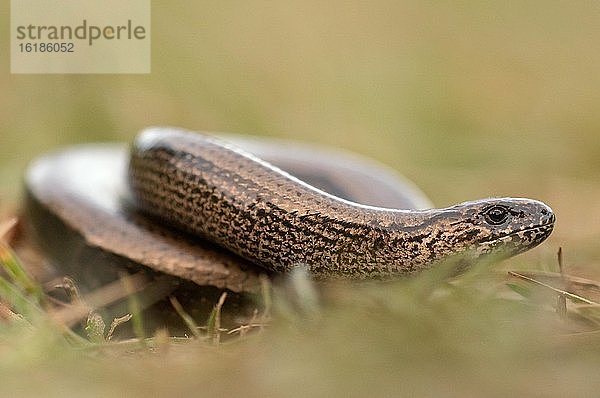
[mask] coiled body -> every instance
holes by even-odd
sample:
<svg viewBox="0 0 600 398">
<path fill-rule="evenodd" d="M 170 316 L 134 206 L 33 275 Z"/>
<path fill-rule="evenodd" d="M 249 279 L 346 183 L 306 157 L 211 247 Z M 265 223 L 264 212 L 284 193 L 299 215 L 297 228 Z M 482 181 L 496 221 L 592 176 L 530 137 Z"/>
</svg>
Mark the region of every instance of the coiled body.
<svg viewBox="0 0 600 398">
<path fill-rule="evenodd" d="M 451 254 L 462 252 L 486 253 L 504 248 L 511 254 L 531 248 L 543 241 L 551 232 L 555 217 L 549 207 L 535 200 L 505 198 L 468 202 L 444 209 L 417 210 L 385 209 L 353 203 L 321 191 L 253 156 L 209 137 L 171 129 L 151 129 L 140 134 L 133 146 L 129 168 L 129 183 L 134 203 L 143 211 L 178 228 L 212 241 L 272 271 L 285 272 L 299 265 L 306 265 L 316 275 L 366 278 L 411 273 L 427 267 Z M 506 220 L 490 219 L 491 215 L 501 211 L 507 214 Z"/>
</svg>

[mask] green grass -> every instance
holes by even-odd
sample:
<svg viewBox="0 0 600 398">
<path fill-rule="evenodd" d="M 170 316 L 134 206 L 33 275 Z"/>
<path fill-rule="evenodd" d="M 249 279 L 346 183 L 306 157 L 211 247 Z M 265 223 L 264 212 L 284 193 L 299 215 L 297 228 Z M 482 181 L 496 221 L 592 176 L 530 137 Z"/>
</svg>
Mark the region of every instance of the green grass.
<svg viewBox="0 0 600 398">
<path fill-rule="evenodd" d="M 4 395 L 41 395 L 45 396 L 126 394 L 133 396 L 213 393 L 249 396 L 366 396 L 413 395 L 422 396 L 505 396 L 509 394 L 544 396 L 572 396 L 594 394 L 598 387 L 596 372 L 600 359 L 600 305 L 580 295 L 567 292 L 561 286 L 566 280 L 586 290 L 598 282 L 573 278 L 566 274 L 542 274 L 551 281 L 546 283 L 527 277 L 511 278 L 491 262 L 479 262 L 463 275 L 451 277 L 454 265 L 450 263 L 415 277 L 390 283 L 313 283 L 303 271 L 293 274 L 270 295 L 271 287 L 266 284 L 262 301 L 273 302 L 250 321 L 244 334 L 238 328 L 231 337 L 220 325 L 220 312 L 227 295 L 223 294 L 202 327 L 178 304 L 173 305 L 192 330 L 190 339 L 172 337 L 163 329 L 148 338 L 135 327 L 131 339 L 111 340 L 105 329 L 106 321 L 94 310 L 84 320 L 88 338 L 77 335 L 63 322 L 65 307 L 54 302 L 29 278 L 18 259 L 5 247 L 0 258 L 4 270 L 11 270 L 11 277 L 2 283 L 1 300 L 12 304 L 14 314 L 0 323 L 0 369 L 5 379 L 0 389 Z M 85 298 L 75 295 L 71 304 L 85 303 Z M 125 317 L 114 321 L 118 324 L 130 320 Z"/>
<path fill-rule="evenodd" d="M 200 332 L 193 341 L 173 340 L 167 332 L 149 335 L 145 349 L 135 342 L 105 342 L 112 319 L 103 319 L 104 331 L 98 322 L 92 343 L 83 331 L 78 337 L 48 320 L 44 292 L 10 263 L 11 277 L 0 281 L 2 295 L 25 320 L 0 323 L 0 393 L 49 396 L 164 395 L 321 395 L 538 396 L 594 396 L 598 388 L 598 313 L 595 305 L 569 301 L 565 295 L 506 274 L 510 268 L 562 289 L 560 278 L 531 273 L 532 269 L 557 272 L 555 254 L 559 246 L 565 247 L 565 273 L 599 280 L 600 197 L 600 112 L 600 51 L 600 9 L 595 2 L 530 1 L 526 2 L 412 1 L 340 2 L 259 2 L 153 3 L 152 38 L 153 61 L 151 75 L 12 75 L 8 73 L 8 29 L 0 30 L 0 54 L 6 54 L 0 80 L 0 208 L 4 214 L 18 208 L 22 175 L 27 163 L 40 154 L 72 143 L 131 139 L 137 130 L 150 125 L 176 125 L 192 129 L 278 136 L 347 148 L 378 159 L 412 178 L 439 205 L 496 195 L 524 196 L 542 199 L 553 207 L 559 221 L 551 238 L 537 249 L 490 269 L 483 266 L 452 282 L 435 272 L 392 284 L 330 287 L 324 297 L 313 285 L 289 287 L 299 298 L 277 289 L 273 293 L 268 325 L 259 317 L 243 338 L 218 338 L 217 318 L 193 320 Z M 577 283 L 569 292 L 599 303 L 598 287 Z M 0 5 L 0 17 L 9 21 L 8 1 Z M 144 319 L 135 317 L 116 330 Z M 129 311 L 138 312 L 132 299 Z"/>
</svg>

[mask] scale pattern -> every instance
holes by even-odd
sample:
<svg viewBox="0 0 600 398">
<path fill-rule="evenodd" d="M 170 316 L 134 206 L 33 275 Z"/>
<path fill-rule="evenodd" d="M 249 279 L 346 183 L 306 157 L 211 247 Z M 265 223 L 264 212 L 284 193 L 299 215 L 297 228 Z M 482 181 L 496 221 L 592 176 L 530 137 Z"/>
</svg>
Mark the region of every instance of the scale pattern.
<svg viewBox="0 0 600 398">
<path fill-rule="evenodd" d="M 132 149 L 128 177 L 133 200 L 140 210 L 173 226 L 204 239 L 210 240 L 272 271 L 285 272 L 299 265 L 307 265 L 314 275 L 325 277 L 371 278 L 413 273 L 434 264 L 450 255 L 467 251 L 476 255 L 502 251 L 510 256 L 536 246 L 549 236 L 553 228 L 555 218 L 551 209 L 541 202 L 529 199 L 497 198 L 467 202 L 443 209 L 415 210 L 384 209 L 350 202 L 319 190 L 253 156 L 214 138 L 180 130 L 155 128 L 144 131 L 137 138 Z M 491 208 L 508 215 L 502 223 L 489 221 Z"/>
</svg>

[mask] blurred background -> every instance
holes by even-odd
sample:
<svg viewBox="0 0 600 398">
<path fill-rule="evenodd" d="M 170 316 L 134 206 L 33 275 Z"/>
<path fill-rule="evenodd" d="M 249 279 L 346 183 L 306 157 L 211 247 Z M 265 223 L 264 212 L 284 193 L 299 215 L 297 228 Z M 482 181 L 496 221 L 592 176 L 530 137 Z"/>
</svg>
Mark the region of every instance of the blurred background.
<svg viewBox="0 0 600 398">
<path fill-rule="evenodd" d="M 543 200 L 554 208 L 559 222 L 551 241 L 527 256 L 536 261 L 552 259 L 559 245 L 564 247 L 568 265 L 584 268 L 600 260 L 597 242 L 600 237 L 600 72 L 600 3 L 591 1 L 572 2 L 382 1 L 299 1 L 152 2 L 152 73 L 147 75 L 10 75 L 9 68 L 8 28 L 0 30 L 0 53 L 5 54 L 0 81 L 0 204 L 17 203 L 24 167 L 36 156 L 69 144 L 97 141 L 130 141 L 138 130 L 150 125 L 172 125 L 190 129 L 282 137 L 350 149 L 386 163 L 415 181 L 438 206 L 489 196 L 525 196 Z M 9 21 L 9 3 L 0 4 L 1 21 Z"/>
</svg>

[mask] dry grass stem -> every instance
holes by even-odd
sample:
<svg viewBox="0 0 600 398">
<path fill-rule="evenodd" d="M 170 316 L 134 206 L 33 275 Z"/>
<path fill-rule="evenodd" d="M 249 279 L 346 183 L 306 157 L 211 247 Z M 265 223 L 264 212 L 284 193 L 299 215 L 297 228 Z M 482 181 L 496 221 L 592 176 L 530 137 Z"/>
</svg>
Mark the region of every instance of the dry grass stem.
<svg viewBox="0 0 600 398">
<path fill-rule="evenodd" d="M 550 285 L 529 277 L 520 273 L 512 271 L 508 271 L 508 274 L 518 278 L 543 287 L 551 290 L 570 299 L 574 301 L 591 305 L 596 306 L 600 306 L 600 304 L 594 302 L 588 299 L 561 289 L 556 288 Z"/>
</svg>

